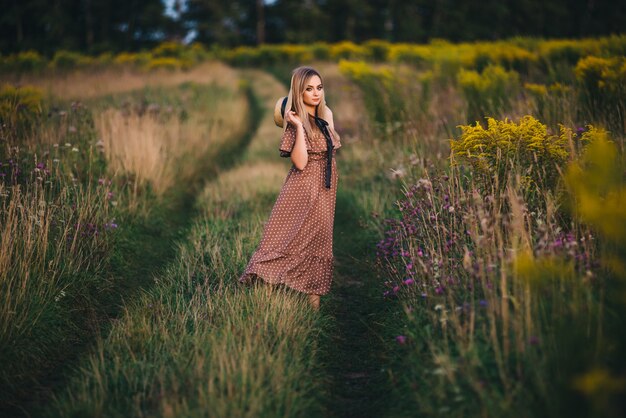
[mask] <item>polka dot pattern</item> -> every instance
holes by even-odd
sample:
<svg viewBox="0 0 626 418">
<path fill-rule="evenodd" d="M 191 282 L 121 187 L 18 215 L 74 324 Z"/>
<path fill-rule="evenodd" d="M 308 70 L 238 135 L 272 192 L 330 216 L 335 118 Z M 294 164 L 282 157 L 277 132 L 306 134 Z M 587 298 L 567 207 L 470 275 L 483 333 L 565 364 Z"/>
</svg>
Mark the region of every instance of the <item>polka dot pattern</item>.
<svg viewBox="0 0 626 418">
<path fill-rule="evenodd" d="M 281 190 L 266 222 L 261 240 L 239 281 L 246 284 L 258 278 L 272 284 L 283 284 L 298 291 L 310 294 L 324 295 L 330 291 L 333 274 L 333 231 L 337 186 L 339 177 L 335 158 L 336 150 L 341 147 L 340 138 L 333 136 L 333 150 L 331 188 L 327 189 L 324 185 L 326 158 L 326 140 L 317 127 L 313 126 L 314 131 L 310 139 L 305 130 L 305 141 L 307 146 L 308 162 L 303 171 L 299 170 L 293 165 L 288 173 Z M 281 157 L 289 157 L 295 143 L 296 129 L 290 124 L 282 136 L 279 149 Z"/>
</svg>

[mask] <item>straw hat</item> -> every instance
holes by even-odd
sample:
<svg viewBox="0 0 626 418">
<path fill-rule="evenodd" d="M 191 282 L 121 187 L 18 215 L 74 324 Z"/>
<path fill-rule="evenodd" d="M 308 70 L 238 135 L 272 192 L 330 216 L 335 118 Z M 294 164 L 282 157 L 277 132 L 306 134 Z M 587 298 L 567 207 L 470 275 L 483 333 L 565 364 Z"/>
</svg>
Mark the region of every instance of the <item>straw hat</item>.
<svg viewBox="0 0 626 418">
<path fill-rule="evenodd" d="M 288 96 L 284 96 L 284 97 L 279 98 L 275 105 L 274 112 L 274 118 L 275 124 L 279 127 L 283 128 L 285 111 Z"/>
</svg>

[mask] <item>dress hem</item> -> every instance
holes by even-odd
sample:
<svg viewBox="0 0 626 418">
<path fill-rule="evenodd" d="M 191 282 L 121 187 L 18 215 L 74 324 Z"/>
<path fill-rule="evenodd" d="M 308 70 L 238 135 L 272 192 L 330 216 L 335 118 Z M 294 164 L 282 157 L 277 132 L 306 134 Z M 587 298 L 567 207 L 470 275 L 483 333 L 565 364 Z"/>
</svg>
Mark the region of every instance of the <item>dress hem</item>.
<svg viewBox="0 0 626 418">
<path fill-rule="evenodd" d="M 334 265 L 334 256 L 328 257 L 323 257 L 312 255 L 304 257 L 281 252 L 257 252 L 253 256 L 250 262 L 244 272 L 239 279 L 240 283 L 247 284 L 251 282 L 253 278 L 257 277 L 270 284 L 283 284 L 288 287 L 302 293 L 324 295 L 329 293 L 332 282 L 332 276 Z M 305 286 L 294 285 L 294 279 L 287 277 L 293 272 L 302 272 L 301 266 L 310 267 L 311 263 L 317 263 L 322 265 L 317 268 L 321 268 L 324 277 L 329 277 L 328 283 L 316 287 Z M 285 266 L 284 269 L 276 274 L 267 274 L 264 270 L 261 264 L 264 261 L 274 260 L 282 258 L 296 260 L 295 264 L 292 262 Z"/>
</svg>

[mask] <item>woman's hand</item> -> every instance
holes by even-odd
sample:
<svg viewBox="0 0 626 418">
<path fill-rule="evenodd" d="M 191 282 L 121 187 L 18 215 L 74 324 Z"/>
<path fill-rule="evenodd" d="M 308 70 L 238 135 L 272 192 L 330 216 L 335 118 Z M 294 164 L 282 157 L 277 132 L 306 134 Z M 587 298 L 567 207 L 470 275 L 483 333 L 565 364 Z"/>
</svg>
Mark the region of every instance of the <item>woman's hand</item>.
<svg viewBox="0 0 626 418">
<path fill-rule="evenodd" d="M 288 112 L 287 110 L 285 117 L 288 123 L 292 123 L 293 125 L 297 127 L 302 126 L 302 122 L 296 112 L 289 110 Z"/>
</svg>

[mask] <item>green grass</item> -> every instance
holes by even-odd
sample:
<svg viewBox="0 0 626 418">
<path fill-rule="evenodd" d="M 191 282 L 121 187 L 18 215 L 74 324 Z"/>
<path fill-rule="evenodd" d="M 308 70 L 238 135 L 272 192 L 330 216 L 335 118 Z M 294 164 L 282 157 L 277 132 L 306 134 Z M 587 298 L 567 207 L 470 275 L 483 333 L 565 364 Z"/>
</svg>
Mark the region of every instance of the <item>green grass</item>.
<svg viewBox="0 0 626 418">
<path fill-rule="evenodd" d="M 28 344 L 15 344 L 2 350 L 2 360 L 16 367 L 4 370 L 11 375 L 3 376 L 2 405 L 1 410 L 8 415 L 19 415 L 25 406 L 33 408 L 48 401 L 51 393 L 66 383 L 66 371 L 93 347 L 94 340 L 109 332 L 110 325 L 121 313 L 127 303 L 140 296 L 140 292 L 154 285 L 153 276 L 160 273 L 175 256 L 179 240 L 186 236 L 197 213 L 195 202 L 198 191 L 220 171 L 234 164 L 237 159 L 236 150 L 250 140 L 249 132 L 254 131 L 259 122 L 260 114 L 257 102 L 249 88 L 244 93 L 250 105 L 250 109 L 243 135 L 221 141 L 223 145 L 192 161 L 195 166 L 186 170 L 192 173 L 193 181 L 181 181 L 159 199 L 146 189 L 140 197 L 144 206 L 149 208 L 144 217 L 127 211 L 124 205 L 124 188 L 114 189 L 119 204 L 114 215 L 118 227 L 112 236 L 106 253 L 96 254 L 99 258 L 91 260 L 91 266 L 78 273 L 61 276 L 62 283 L 70 283 L 64 290 L 68 294 L 57 303 L 49 303 L 37 320 L 37 326 L 29 330 Z M 238 92 L 227 91 L 221 86 L 196 84 L 158 90 L 158 100 L 180 100 L 181 92 L 191 91 L 191 102 L 185 102 L 193 116 L 197 110 L 206 111 L 216 104 L 216 97 L 225 100 Z M 87 104 L 96 108 L 109 105 L 117 98 L 114 96 Z M 91 181 L 99 176 L 81 167 Z M 150 91 L 132 93 L 137 97 L 150 96 Z M 83 188 L 95 187 L 86 180 Z"/>
</svg>

